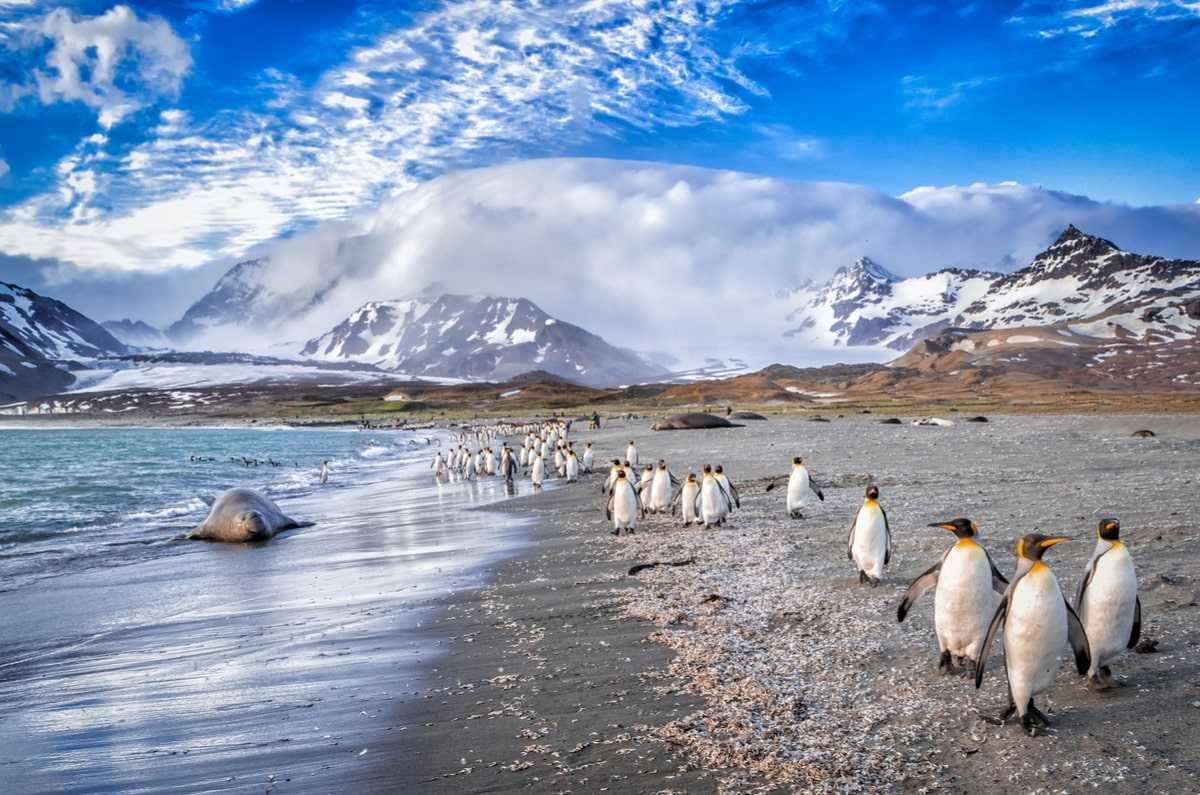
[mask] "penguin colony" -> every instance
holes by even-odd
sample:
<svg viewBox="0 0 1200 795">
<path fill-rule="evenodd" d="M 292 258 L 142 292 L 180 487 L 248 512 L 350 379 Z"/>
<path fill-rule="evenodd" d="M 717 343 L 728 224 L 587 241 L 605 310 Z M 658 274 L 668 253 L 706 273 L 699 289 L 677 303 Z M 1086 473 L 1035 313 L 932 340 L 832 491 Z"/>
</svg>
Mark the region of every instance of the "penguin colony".
<svg viewBox="0 0 1200 795">
<path fill-rule="evenodd" d="M 1142 620 L 1135 568 L 1128 548 L 1121 542 L 1119 520 L 1107 517 L 1098 524 L 1096 544 L 1072 603 L 1068 601 L 1052 568 L 1042 559 L 1051 548 L 1072 538 L 1031 533 L 1016 541 L 1016 569 L 1011 581 L 1002 573 L 979 540 L 979 530 L 971 519 L 960 518 L 928 525 L 952 533 L 955 541 L 940 558 L 909 585 L 897 607 L 897 621 L 903 622 L 920 596 L 934 589 L 934 618 L 939 672 L 968 674 L 980 688 L 998 636 L 1003 638 L 1004 673 L 1010 700 L 999 717 L 985 719 L 1000 725 L 1015 715 L 1023 729 L 1033 736 L 1049 722 L 1034 700 L 1052 687 L 1062 648 L 1071 647 L 1076 671 L 1098 690 L 1118 686 L 1109 663 L 1139 642 Z M 639 449 L 631 439 L 624 459 L 612 458 L 602 489 L 605 515 L 613 535 L 632 534 L 648 513 L 680 516 L 684 525 L 719 528 L 741 504 L 738 491 L 720 465 L 707 465 L 679 480 L 662 458 L 639 469 Z M 449 454 L 437 453 L 431 466 L 438 480 L 501 476 L 511 485 L 519 470 L 538 490 L 547 478 L 556 477 L 570 484 L 595 469 L 592 443 L 587 443 L 581 455 L 568 438 L 571 421 L 552 421 L 519 425 L 505 424 L 467 429 L 453 439 Z M 850 525 L 846 549 L 861 584 L 877 587 L 892 556 L 892 533 L 877 485 L 869 485 Z M 801 519 L 825 497 L 802 457 L 794 457 L 786 491 L 786 512 L 791 519 Z M 499 439 L 521 437 L 518 450 Z"/>
</svg>

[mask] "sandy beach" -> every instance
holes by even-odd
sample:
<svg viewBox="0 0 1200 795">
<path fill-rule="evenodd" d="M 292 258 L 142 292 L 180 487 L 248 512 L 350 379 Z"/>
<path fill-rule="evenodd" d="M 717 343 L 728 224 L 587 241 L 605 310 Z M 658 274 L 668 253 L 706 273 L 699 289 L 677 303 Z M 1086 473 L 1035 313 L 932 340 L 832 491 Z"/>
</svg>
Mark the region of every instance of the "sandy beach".
<svg viewBox="0 0 1200 795">
<path fill-rule="evenodd" d="M 722 530 L 683 529 L 671 518 L 652 518 L 632 537 L 609 536 L 595 482 L 504 504 L 503 509 L 536 515 L 539 526 L 528 554 L 499 568 L 497 582 L 452 604 L 437 625 L 451 647 L 401 752 L 413 767 L 401 780 L 443 792 L 542 791 L 973 791 L 984 788 L 1033 792 L 1193 792 L 1200 784 L 1200 759 L 1193 740 L 1200 715 L 1197 540 L 1195 480 L 1200 457 L 1200 428 L 1191 416 L 992 417 L 992 422 L 941 428 L 881 425 L 869 415 L 821 423 L 774 420 L 732 430 L 651 434 L 637 421 L 575 438 L 596 442 L 599 461 L 637 437 L 645 458 L 665 457 L 677 473 L 721 461 L 742 490 L 742 508 Z M 1002 661 L 996 654 L 980 692 L 966 678 L 938 676 L 930 594 L 901 625 L 894 612 L 902 590 L 948 546 L 946 532 L 925 527 L 931 521 L 969 515 L 1002 570 L 1012 573 L 1014 539 L 1035 529 L 1078 535 L 1048 560 L 1070 594 L 1091 551 L 1097 519 L 1117 514 L 1138 566 L 1146 638 L 1157 643 L 1156 653 L 1123 655 L 1113 668 L 1127 686 L 1108 693 L 1090 692 L 1065 662 L 1045 705 L 1055 725 L 1045 737 L 1028 738 L 1014 725 L 995 727 L 977 716 L 998 714 L 1005 701 Z M 879 484 L 895 535 L 896 555 L 879 589 L 860 588 L 845 555 L 845 534 L 867 479 Z M 786 519 L 781 488 L 765 491 L 794 454 L 808 454 L 827 499 L 806 521 Z M 689 559 L 695 564 L 625 574 L 633 563 Z M 1132 431 L 1154 428 L 1156 439 L 1132 439 Z"/>
</svg>

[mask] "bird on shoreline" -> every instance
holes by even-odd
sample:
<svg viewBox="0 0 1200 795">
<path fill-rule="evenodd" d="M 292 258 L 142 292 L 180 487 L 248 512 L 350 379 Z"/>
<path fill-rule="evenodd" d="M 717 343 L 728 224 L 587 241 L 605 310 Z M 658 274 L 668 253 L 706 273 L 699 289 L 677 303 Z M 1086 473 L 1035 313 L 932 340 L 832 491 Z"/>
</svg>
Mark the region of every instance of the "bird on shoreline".
<svg viewBox="0 0 1200 795">
<path fill-rule="evenodd" d="M 722 465 L 717 464 L 712 473 L 728 499 L 730 506 L 729 510 L 731 513 L 734 507 L 740 508 L 740 497 L 736 489 L 725 473 Z"/>
<path fill-rule="evenodd" d="M 847 555 L 856 565 L 859 575 L 859 584 L 868 583 L 873 587 L 877 587 L 883 574 L 883 569 L 891 561 L 892 541 L 886 513 L 878 502 L 879 491 L 876 485 L 866 487 L 864 500 L 857 513 L 848 535 Z"/>
<path fill-rule="evenodd" d="M 704 464 L 700 494 L 700 514 L 704 528 L 720 526 L 728 515 L 732 507 L 729 496 L 716 477 L 711 465 Z"/>
<path fill-rule="evenodd" d="M 1119 683 L 1113 677 L 1108 663 L 1121 652 L 1136 647 L 1141 633 L 1141 605 L 1137 590 L 1136 571 L 1129 550 L 1120 540 L 1120 524 L 1116 518 L 1100 520 L 1097 532 L 1097 544 L 1079 585 L 1075 600 L 1075 608 L 1089 640 L 1091 663 L 1088 673 L 1090 685 L 1098 689 L 1107 689 Z"/>
<path fill-rule="evenodd" d="M 623 529 L 628 534 L 634 532 L 638 521 L 644 514 L 641 502 L 636 490 L 623 469 L 618 472 L 611 488 L 606 506 L 606 517 L 613 522 L 613 535 L 619 535 Z"/>
<path fill-rule="evenodd" d="M 672 502 L 671 512 L 674 516 L 676 504 L 680 506 L 684 527 L 700 521 L 698 505 L 701 491 L 701 487 L 694 473 L 688 473 L 686 479 L 680 487 Z"/>
<path fill-rule="evenodd" d="M 1018 541 L 1016 547 L 1017 569 L 990 622 L 976 668 L 975 683 L 977 689 L 981 686 L 989 652 L 1002 625 L 1003 629 L 1005 667 L 1010 703 L 995 723 L 1002 724 L 1015 713 L 1019 716 L 1022 728 L 1036 736 L 1038 726 L 1048 726 L 1049 720 L 1035 705 L 1034 698 L 1052 686 L 1063 645 L 1069 643 L 1074 653 L 1076 670 L 1084 676 L 1091 665 L 1088 640 L 1084 627 L 1068 602 L 1054 573 L 1042 560 L 1045 551 L 1071 537 L 1028 534 Z"/>
<path fill-rule="evenodd" d="M 896 620 L 903 622 L 915 601 L 931 588 L 935 588 L 935 631 L 940 653 L 938 669 L 942 674 L 953 671 L 953 660 L 964 667 L 968 661 L 975 668 L 993 611 L 993 591 L 1003 593 L 1010 583 L 996 567 L 987 552 L 977 541 L 978 529 L 974 522 L 966 518 L 928 525 L 954 533 L 957 540 L 934 565 L 917 577 L 907 589 L 898 607 Z"/>
<path fill-rule="evenodd" d="M 796 455 L 792 462 L 792 470 L 789 477 L 786 495 L 786 503 L 789 516 L 794 519 L 804 519 L 803 510 L 809 503 L 812 496 L 816 496 L 820 501 L 824 502 L 824 495 L 822 491 L 812 478 L 802 457 Z"/>
</svg>

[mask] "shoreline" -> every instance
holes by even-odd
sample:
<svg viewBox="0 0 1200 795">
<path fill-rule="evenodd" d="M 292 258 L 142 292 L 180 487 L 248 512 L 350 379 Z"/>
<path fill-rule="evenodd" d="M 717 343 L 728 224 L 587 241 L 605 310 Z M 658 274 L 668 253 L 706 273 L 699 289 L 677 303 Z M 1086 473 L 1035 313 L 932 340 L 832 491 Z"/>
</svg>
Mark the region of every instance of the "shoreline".
<svg viewBox="0 0 1200 795">
<path fill-rule="evenodd" d="M 422 730 L 400 751 L 417 769 L 405 782 L 435 791 L 697 791 L 962 791 L 1015 787 L 1025 791 L 1185 791 L 1200 787 L 1200 759 L 1191 741 L 1200 731 L 1200 712 L 1187 705 L 1200 696 L 1195 586 L 1200 582 L 1200 528 L 1189 518 L 1191 473 L 1200 462 L 1200 430 L 1188 415 L 1153 415 L 1164 432 L 1148 446 L 1129 437 L 1149 416 L 1012 417 L 991 427 L 888 430 L 862 418 L 833 427 L 773 419 L 750 432 L 648 434 L 636 424 L 572 437 L 597 443 L 599 461 L 635 436 L 645 455 L 686 462 L 723 461 L 743 491 L 743 509 L 721 530 L 683 529 L 670 519 L 652 518 L 633 536 L 612 538 L 601 513 L 597 477 L 551 496 L 520 498 L 486 509 L 535 516 L 534 545 L 498 569 L 494 583 L 454 601 L 438 626 L 457 638 L 418 714 Z M 1113 668 L 1130 686 L 1111 693 L 1091 693 L 1064 665 L 1044 703 L 1055 725 L 1045 737 L 1027 738 L 1013 723 L 997 728 L 978 719 L 1003 707 L 1003 663 L 994 657 L 980 692 L 964 678 L 936 676 L 931 594 L 921 599 L 905 624 L 895 624 L 895 606 L 905 587 L 944 549 L 945 539 L 924 524 L 955 514 L 975 517 L 1001 570 L 1011 573 L 1014 537 L 1039 528 L 1070 527 L 1082 540 L 1050 562 L 1069 594 L 1091 549 L 1087 534 L 1096 511 L 1121 514 L 1138 567 L 1145 613 L 1143 636 L 1158 641 L 1156 654 L 1122 654 Z M 868 478 L 881 484 L 897 537 L 897 555 L 878 590 L 858 588 L 844 559 L 845 528 Z M 765 490 L 779 475 L 784 452 L 795 448 L 821 450 L 818 472 L 828 500 L 804 523 L 784 519 L 781 489 Z M 978 461 L 960 485 L 938 461 L 960 461 L 983 441 L 994 462 Z M 1036 463 L 1048 444 L 1075 445 L 1069 464 L 1045 470 Z M 632 563 L 690 558 L 696 565 L 625 574 Z M 876 456 L 899 441 L 909 473 L 888 470 Z M 833 439 L 849 444 L 848 432 L 868 437 L 830 461 Z M 481 648 L 501 660 L 477 660 Z"/>
</svg>

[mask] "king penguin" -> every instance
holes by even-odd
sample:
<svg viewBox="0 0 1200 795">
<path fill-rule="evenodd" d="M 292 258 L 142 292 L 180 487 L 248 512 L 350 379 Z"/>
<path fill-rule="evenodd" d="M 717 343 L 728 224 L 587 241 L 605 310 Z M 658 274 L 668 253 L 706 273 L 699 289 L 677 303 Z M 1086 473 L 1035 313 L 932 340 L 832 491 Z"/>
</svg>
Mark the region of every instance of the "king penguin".
<svg viewBox="0 0 1200 795">
<path fill-rule="evenodd" d="M 1123 651 L 1137 645 L 1141 630 L 1141 606 L 1137 591 L 1136 571 L 1129 551 L 1120 540 L 1120 525 L 1116 518 L 1108 518 L 1099 523 L 1097 544 L 1079 585 L 1075 601 L 1075 607 L 1086 632 L 1090 644 L 1091 664 L 1088 674 L 1091 685 L 1100 689 L 1106 689 L 1116 684 L 1107 663 Z"/>
<path fill-rule="evenodd" d="M 788 482 L 786 501 L 789 516 L 794 519 L 802 519 L 805 506 L 810 502 L 813 495 L 823 502 L 824 498 L 822 491 L 813 480 L 802 458 L 798 456 L 793 458 L 792 469 Z"/>
<path fill-rule="evenodd" d="M 962 666 L 969 660 L 972 666 L 976 664 L 993 611 L 993 591 L 1003 593 L 1009 582 L 997 569 L 986 550 L 976 540 L 978 529 L 971 519 L 961 518 L 929 526 L 951 531 L 959 540 L 944 553 L 939 561 L 914 580 L 905 593 L 898 608 L 897 619 L 902 622 L 915 601 L 929 589 L 935 586 L 935 631 L 941 655 L 938 668 L 941 673 L 952 671 L 952 657 Z"/>
<path fill-rule="evenodd" d="M 864 500 L 858 511 L 849 532 L 847 550 L 848 558 L 854 562 L 859 572 L 859 583 L 868 583 L 873 587 L 877 587 L 883 572 L 884 566 L 890 563 L 892 546 L 890 530 L 886 514 L 878 502 L 879 489 L 873 485 L 866 488 Z"/>
<path fill-rule="evenodd" d="M 1079 618 L 1068 603 L 1053 571 L 1041 560 L 1046 550 L 1071 538 L 1030 533 L 1018 541 L 1016 549 L 1017 561 L 1016 571 L 990 622 L 976 668 L 975 684 L 978 689 L 982 682 L 988 656 L 1000 628 L 1003 624 L 1005 665 L 1010 703 L 997 722 L 1002 723 L 1015 712 L 1019 715 L 1022 727 L 1032 735 L 1036 735 L 1037 725 L 1048 725 L 1048 720 L 1034 704 L 1034 698 L 1052 686 L 1063 646 L 1069 643 L 1074 653 L 1076 669 L 1082 675 L 1088 671 L 1090 664 L 1088 638 Z"/>
<path fill-rule="evenodd" d="M 643 513 L 642 504 L 633 485 L 626 476 L 624 470 L 619 470 L 611 487 L 606 507 L 606 515 L 613 523 L 613 534 L 618 536 L 623 529 L 627 534 L 633 532 L 639 519 Z"/>
<path fill-rule="evenodd" d="M 698 506 L 701 491 L 701 487 L 694 473 L 689 473 L 685 481 L 681 486 L 672 503 L 671 511 L 674 516 L 676 503 L 680 505 L 684 527 L 688 526 L 694 522 L 700 522 Z"/>
<path fill-rule="evenodd" d="M 700 494 L 700 514 L 704 528 L 720 526 L 728 515 L 732 508 L 729 496 L 715 476 L 711 466 L 706 464 L 703 469 L 703 477 Z"/>
<path fill-rule="evenodd" d="M 626 452 L 626 458 L 630 465 L 635 468 L 638 466 L 639 461 L 637 448 L 634 440 L 630 440 Z"/>
</svg>

